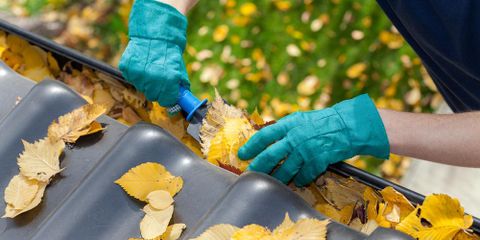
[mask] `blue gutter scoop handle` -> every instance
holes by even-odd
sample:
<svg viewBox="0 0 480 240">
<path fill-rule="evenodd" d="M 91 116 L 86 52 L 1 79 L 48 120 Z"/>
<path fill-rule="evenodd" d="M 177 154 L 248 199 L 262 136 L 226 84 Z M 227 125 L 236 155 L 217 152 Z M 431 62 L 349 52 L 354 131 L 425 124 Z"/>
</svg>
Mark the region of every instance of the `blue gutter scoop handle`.
<svg viewBox="0 0 480 240">
<path fill-rule="evenodd" d="M 186 120 L 189 121 L 191 120 L 197 110 L 201 107 L 206 104 L 208 100 L 206 99 L 205 99 L 201 101 L 192 94 L 192 92 L 182 86 L 180 86 L 179 93 L 178 104 L 187 114 Z"/>
</svg>

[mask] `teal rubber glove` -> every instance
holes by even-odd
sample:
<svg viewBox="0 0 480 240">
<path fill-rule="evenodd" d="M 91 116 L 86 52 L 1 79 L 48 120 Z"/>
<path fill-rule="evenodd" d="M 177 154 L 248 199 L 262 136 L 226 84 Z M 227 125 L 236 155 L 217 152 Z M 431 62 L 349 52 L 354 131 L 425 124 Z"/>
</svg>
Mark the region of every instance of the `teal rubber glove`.
<svg viewBox="0 0 480 240">
<path fill-rule="evenodd" d="M 303 186 L 315 180 L 329 165 L 352 157 L 356 155 L 370 155 L 384 159 L 388 159 L 390 149 L 387 135 L 380 116 L 374 104 L 368 95 L 364 94 L 352 99 L 341 102 L 330 108 L 315 111 L 294 113 L 281 119 L 276 123 L 262 129 L 251 137 L 249 141 L 239 150 L 238 155 L 242 160 L 255 158 L 249 165 L 248 170 L 269 173 L 284 159 L 286 160 L 274 171 L 273 176 L 286 184 L 294 177 L 294 183 L 298 186 Z"/>
<path fill-rule="evenodd" d="M 187 21 L 186 17 L 171 6 L 154 0 L 135 0 L 129 19 L 129 36 L 130 40 L 127 47 L 122 56 L 119 67 L 125 79 L 136 87 L 136 89 L 144 93 L 147 99 L 151 101 L 157 101 L 161 105 L 167 107 L 175 105 L 179 94 L 179 86 L 190 87 L 188 77 L 182 55 L 186 45 L 186 37 Z"/>
</svg>

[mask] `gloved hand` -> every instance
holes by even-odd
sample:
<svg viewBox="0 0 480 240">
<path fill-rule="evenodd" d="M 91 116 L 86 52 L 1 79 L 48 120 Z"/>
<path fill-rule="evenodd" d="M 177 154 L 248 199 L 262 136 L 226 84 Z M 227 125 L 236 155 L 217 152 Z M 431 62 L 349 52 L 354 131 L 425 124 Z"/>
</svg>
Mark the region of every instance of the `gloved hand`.
<svg viewBox="0 0 480 240">
<path fill-rule="evenodd" d="M 184 62 L 182 57 L 186 44 L 186 36 L 187 18 L 171 6 L 154 0 L 135 0 L 129 20 L 129 36 L 130 40 L 126 49 L 120 61 L 119 68 L 127 81 L 131 83 L 140 91 L 144 93 L 148 100 L 157 101 L 161 105 L 167 107 L 175 105 L 178 97 L 180 84 L 189 89 L 190 85 Z"/>
<path fill-rule="evenodd" d="M 262 129 L 251 137 L 249 141 L 239 150 L 238 155 L 242 160 L 255 158 L 249 165 L 248 170 L 270 173 L 282 159 L 286 159 L 279 168 L 274 171 L 273 176 L 286 184 L 295 176 L 294 183 L 298 186 L 306 185 L 316 179 L 321 173 L 325 171 L 328 165 L 350 158 L 356 155 L 371 155 L 379 158 L 388 159 L 390 148 L 384 125 L 377 110 L 369 96 L 365 94 L 352 99 L 341 102 L 330 108 L 315 111 L 294 113 L 281 119 L 276 123 Z"/>
</svg>

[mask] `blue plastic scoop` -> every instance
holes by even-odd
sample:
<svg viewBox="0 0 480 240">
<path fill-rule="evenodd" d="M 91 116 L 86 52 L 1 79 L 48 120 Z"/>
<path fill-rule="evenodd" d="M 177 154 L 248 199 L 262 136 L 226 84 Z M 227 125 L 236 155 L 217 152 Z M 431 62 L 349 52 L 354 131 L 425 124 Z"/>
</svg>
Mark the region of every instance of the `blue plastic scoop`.
<svg viewBox="0 0 480 240">
<path fill-rule="evenodd" d="M 179 97 L 177 103 L 177 105 L 168 109 L 169 113 L 177 112 L 181 109 L 185 113 L 186 119 L 189 123 L 187 130 L 188 133 L 200 143 L 199 133 L 202 122 L 206 114 L 207 110 L 207 99 L 200 101 L 191 91 L 187 89 L 180 85 Z"/>
</svg>

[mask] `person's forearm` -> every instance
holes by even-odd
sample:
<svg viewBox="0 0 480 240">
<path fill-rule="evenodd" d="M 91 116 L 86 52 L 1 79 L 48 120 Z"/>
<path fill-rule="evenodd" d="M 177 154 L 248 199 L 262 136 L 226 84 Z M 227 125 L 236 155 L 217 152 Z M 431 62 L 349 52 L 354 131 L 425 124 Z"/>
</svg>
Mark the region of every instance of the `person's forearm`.
<svg viewBox="0 0 480 240">
<path fill-rule="evenodd" d="M 399 112 L 388 110 L 378 109 L 386 129 L 392 153 L 400 155 L 418 158 L 435 162 L 468 167 L 480 167 L 480 112 L 476 112 L 456 114 L 423 114 Z"/>
<path fill-rule="evenodd" d="M 157 1 L 165 3 L 170 5 L 174 7 L 180 12 L 185 15 L 198 1 L 199 0 L 155 0 Z"/>
</svg>

